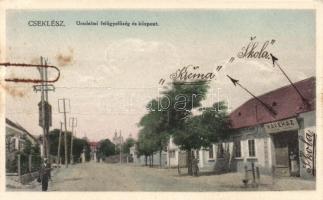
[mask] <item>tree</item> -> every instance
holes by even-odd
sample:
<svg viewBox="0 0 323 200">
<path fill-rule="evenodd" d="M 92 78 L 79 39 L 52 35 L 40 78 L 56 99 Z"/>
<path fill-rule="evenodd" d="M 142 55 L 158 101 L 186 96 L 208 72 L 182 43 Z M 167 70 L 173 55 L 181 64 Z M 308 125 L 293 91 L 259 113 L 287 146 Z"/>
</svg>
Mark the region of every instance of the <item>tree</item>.
<svg viewBox="0 0 323 200">
<path fill-rule="evenodd" d="M 40 144 L 36 143 L 33 145 L 31 141 L 30 141 L 26 135 L 23 135 L 22 137 L 22 141 L 23 140 L 25 141 L 24 148 L 22 153 L 24 153 L 28 155 L 32 154 L 33 155 L 40 154 L 40 150 L 39 145 Z"/>
<path fill-rule="evenodd" d="M 90 160 L 90 147 L 88 143 L 85 139 L 81 139 L 74 136 L 73 137 L 73 157 L 80 158 L 82 152 L 85 151 L 85 155 L 86 161 Z M 58 149 L 59 138 L 59 134 L 60 130 L 59 129 L 55 129 L 51 131 L 50 131 L 49 135 L 50 145 L 50 154 L 53 155 L 57 155 Z M 65 147 L 64 136 L 65 132 L 62 132 L 61 139 L 60 157 L 62 158 L 62 163 L 65 163 Z M 67 142 L 68 162 L 70 159 L 70 153 L 71 147 L 70 149 L 71 139 L 71 132 L 67 131 Z"/>
<path fill-rule="evenodd" d="M 167 131 L 166 130 L 166 125 L 168 121 L 167 111 L 159 109 L 159 105 L 160 99 L 154 99 L 148 103 L 147 108 L 149 108 L 149 112 L 141 118 L 140 123 L 139 121 L 139 126 L 143 127 L 145 130 L 146 137 L 150 137 L 150 139 L 155 141 L 149 143 L 156 145 L 155 146 L 154 149 L 155 151 L 159 151 L 160 162 L 159 164 L 161 168 L 162 162 L 161 155 L 163 150 L 165 150 L 169 140 L 169 135 Z"/>
<path fill-rule="evenodd" d="M 192 167 L 191 150 L 200 147 L 201 145 L 200 141 L 195 139 L 199 139 L 199 129 L 203 129 L 200 126 L 200 119 L 196 117 L 192 117 L 192 111 L 193 109 L 201 106 L 201 101 L 205 99 L 208 88 L 207 82 L 203 81 L 196 81 L 189 84 L 181 82 L 173 82 L 171 88 L 163 92 L 164 98 L 168 98 L 169 106 L 167 110 L 168 114 L 168 123 L 164 125 L 166 125 L 166 131 L 170 133 L 173 138 L 174 143 L 179 146 L 180 149 L 187 152 L 188 174 L 192 175 Z"/>
<path fill-rule="evenodd" d="M 116 153 L 115 144 L 113 144 L 109 139 L 106 139 L 99 141 L 98 155 L 99 157 L 104 159 L 104 158 L 109 156 L 117 154 Z"/>
<path fill-rule="evenodd" d="M 190 168 L 191 162 L 191 155 L 190 150 L 194 149 L 207 148 L 213 143 L 217 142 L 222 139 L 229 135 L 230 127 L 230 123 L 227 111 L 227 108 L 223 101 L 218 103 L 215 103 L 212 107 L 208 107 L 199 109 L 203 113 L 200 115 L 198 115 L 187 118 L 185 122 L 185 129 L 177 131 L 174 137 L 174 143 L 180 145 L 180 148 L 188 151 L 188 164 Z"/>
<path fill-rule="evenodd" d="M 208 148 L 213 142 L 217 142 L 221 138 L 226 135 L 229 129 L 229 118 L 227 114 L 227 106 L 222 102 L 216 103 L 211 107 L 197 109 L 203 114 L 193 116 L 192 110 L 201 107 L 201 102 L 205 99 L 208 88 L 207 82 L 203 81 L 196 81 L 191 83 L 177 82 L 173 82 L 171 87 L 162 92 L 162 96 L 149 102 L 147 106 L 149 112 L 144 116 L 142 118 L 139 124 L 142 128 L 139 133 L 138 148 L 139 152 L 146 156 L 151 154 L 158 149 L 161 152 L 168 142 L 171 135 L 175 144 L 179 146 L 180 149 L 187 152 L 188 173 L 192 175 L 192 150 L 203 147 Z"/>
<path fill-rule="evenodd" d="M 147 165 L 147 159 L 148 157 L 153 155 L 153 154 L 157 149 L 156 141 L 150 129 L 145 127 L 140 130 L 137 145 L 137 147 L 139 155 L 144 155 L 145 157 L 145 165 Z M 152 163 L 150 163 L 150 166 L 154 164 Z"/>
<path fill-rule="evenodd" d="M 130 148 L 134 146 L 135 144 L 135 140 L 132 138 L 127 138 L 125 142 L 123 144 L 123 148 L 122 146 L 123 152 L 124 153 L 129 154 L 130 152 Z"/>
<path fill-rule="evenodd" d="M 202 115 L 200 116 L 201 120 L 201 124 L 206 130 L 206 136 L 209 140 L 209 141 L 213 143 L 217 142 L 222 139 L 225 139 L 229 134 L 230 136 L 231 129 L 231 125 L 227 106 L 222 100 L 221 102 L 217 102 L 212 105 L 212 107 L 206 107 L 198 109 L 202 112 Z"/>
</svg>

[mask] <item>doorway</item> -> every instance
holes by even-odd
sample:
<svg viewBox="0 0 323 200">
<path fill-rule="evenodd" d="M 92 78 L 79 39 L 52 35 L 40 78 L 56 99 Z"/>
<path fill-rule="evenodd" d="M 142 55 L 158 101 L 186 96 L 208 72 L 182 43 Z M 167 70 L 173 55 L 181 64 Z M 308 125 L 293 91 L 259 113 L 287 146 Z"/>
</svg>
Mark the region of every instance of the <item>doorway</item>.
<svg viewBox="0 0 323 200">
<path fill-rule="evenodd" d="M 276 133 L 273 137 L 273 139 L 275 148 L 276 166 L 275 164 L 276 169 L 275 172 L 277 176 L 299 176 L 299 158 L 298 137 L 298 132 L 296 131 L 290 131 L 286 132 Z"/>
</svg>

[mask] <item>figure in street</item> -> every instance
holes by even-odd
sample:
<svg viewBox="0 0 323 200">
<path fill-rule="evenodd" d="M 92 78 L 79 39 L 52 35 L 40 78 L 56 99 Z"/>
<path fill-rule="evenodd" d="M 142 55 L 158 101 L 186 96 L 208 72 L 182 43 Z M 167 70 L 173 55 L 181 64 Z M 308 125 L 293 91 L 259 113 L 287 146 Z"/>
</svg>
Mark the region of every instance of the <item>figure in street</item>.
<svg viewBox="0 0 323 200">
<path fill-rule="evenodd" d="M 44 161 L 41 168 L 39 172 L 39 179 L 38 179 L 41 183 L 42 187 L 42 191 L 47 191 L 48 189 L 48 181 L 51 180 L 51 169 L 49 163 L 48 165 L 48 161 L 47 158 L 44 158 Z"/>
<path fill-rule="evenodd" d="M 198 176 L 199 171 L 198 164 L 199 160 L 197 158 L 193 158 L 192 165 L 193 176 Z"/>
</svg>

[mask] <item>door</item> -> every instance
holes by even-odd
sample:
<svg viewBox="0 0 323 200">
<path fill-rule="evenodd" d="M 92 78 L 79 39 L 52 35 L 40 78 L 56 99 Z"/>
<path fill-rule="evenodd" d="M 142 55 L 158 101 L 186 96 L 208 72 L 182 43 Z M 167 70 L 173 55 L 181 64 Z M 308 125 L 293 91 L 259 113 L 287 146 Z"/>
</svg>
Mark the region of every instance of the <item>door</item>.
<svg viewBox="0 0 323 200">
<path fill-rule="evenodd" d="M 298 154 L 298 144 L 297 131 L 293 131 L 291 132 L 287 132 L 277 133 L 273 136 L 275 148 L 276 166 L 275 164 L 276 170 L 276 172 L 275 170 L 277 176 L 291 176 L 291 161 L 290 157 L 291 153 L 296 154 Z"/>
</svg>

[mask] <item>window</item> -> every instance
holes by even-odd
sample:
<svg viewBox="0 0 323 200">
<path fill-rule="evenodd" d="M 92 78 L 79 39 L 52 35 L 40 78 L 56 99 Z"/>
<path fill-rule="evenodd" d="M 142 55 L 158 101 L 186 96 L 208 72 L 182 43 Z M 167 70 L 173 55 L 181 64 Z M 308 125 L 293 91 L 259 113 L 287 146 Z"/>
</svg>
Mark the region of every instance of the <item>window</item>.
<svg viewBox="0 0 323 200">
<path fill-rule="evenodd" d="M 217 150 L 217 158 L 223 158 L 224 156 L 224 152 L 223 145 L 221 142 L 219 145 L 218 143 Z"/>
<path fill-rule="evenodd" d="M 195 156 L 198 160 L 199 158 L 199 150 L 196 150 L 196 156 Z"/>
<path fill-rule="evenodd" d="M 171 151 L 169 151 L 169 157 L 171 158 L 175 158 L 175 151 L 173 150 Z"/>
<path fill-rule="evenodd" d="M 235 140 L 234 143 L 234 153 L 235 157 L 239 158 L 240 156 L 241 158 L 241 144 L 240 140 Z"/>
<path fill-rule="evenodd" d="M 255 151 L 255 140 L 248 140 L 248 145 L 249 153 L 249 157 L 255 157 L 256 156 Z"/>
<path fill-rule="evenodd" d="M 214 158 L 213 149 L 213 145 L 210 145 L 209 150 L 209 159 L 213 159 Z"/>
</svg>

